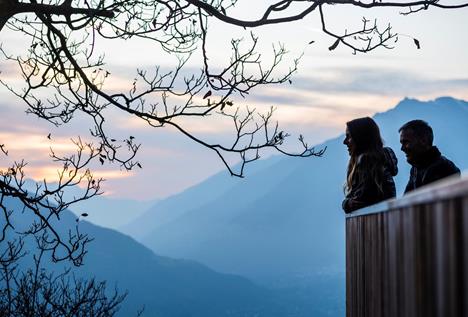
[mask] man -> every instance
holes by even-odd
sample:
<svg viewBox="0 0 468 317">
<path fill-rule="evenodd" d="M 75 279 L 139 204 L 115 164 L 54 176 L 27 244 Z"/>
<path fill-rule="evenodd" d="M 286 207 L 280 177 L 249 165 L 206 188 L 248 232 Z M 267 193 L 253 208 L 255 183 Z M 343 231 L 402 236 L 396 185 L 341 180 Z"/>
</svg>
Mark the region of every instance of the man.
<svg viewBox="0 0 468 317">
<path fill-rule="evenodd" d="M 415 189 L 454 174 L 460 175 L 460 170 L 454 163 L 442 155 L 436 146 L 433 146 L 433 131 L 426 121 L 420 120 L 413 120 L 405 124 L 399 129 L 400 135 L 401 150 L 405 153 L 408 163 L 412 166 L 408 183 L 405 190 L 405 194 Z"/>
</svg>

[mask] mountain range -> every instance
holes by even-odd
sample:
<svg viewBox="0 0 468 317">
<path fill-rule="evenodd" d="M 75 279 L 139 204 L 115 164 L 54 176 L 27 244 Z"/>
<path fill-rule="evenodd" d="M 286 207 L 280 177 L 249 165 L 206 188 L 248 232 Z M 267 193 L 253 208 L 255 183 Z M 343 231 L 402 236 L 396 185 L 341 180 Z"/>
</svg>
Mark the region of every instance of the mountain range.
<svg viewBox="0 0 468 317">
<path fill-rule="evenodd" d="M 344 261 L 345 250 L 344 221 L 341 205 L 347 160 L 347 151 L 342 143 L 343 135 L 316 146 L 328 148 L 322 158 L 301 159 L 276 157 L 263 161 L 258 161 L 245 179 L 232 179 L 221 173 L 179 194 L 159 202 L 122 230 L 159 254 L 199 261 L 218 271 L 245 276 L 255 281 L 268 285 L 282 284 L 286 281 L 292 282 L 320 276 L 343 276 L 345 268 Z M 422 119 L 430 123 L 435 133 L 435 143 L 446 156 L 454 161 L 462 170 L 468 167 L 468 149 L 464 137 L 468 135 L 468 103 L 448 97 L 442 97 L 432 101 L 424 102 L 412 99 L 404 99 L 394 109 L 376 114 L 374 118 L 381 128 L 381 133 L 386 145 L 393 148 L 399 159 L 399 173 L 396 179 L 398 195 L 402 193 L 409 174 L 409 167 L 400 149 L 398 128 L 409 120 Z"/>
</svg>

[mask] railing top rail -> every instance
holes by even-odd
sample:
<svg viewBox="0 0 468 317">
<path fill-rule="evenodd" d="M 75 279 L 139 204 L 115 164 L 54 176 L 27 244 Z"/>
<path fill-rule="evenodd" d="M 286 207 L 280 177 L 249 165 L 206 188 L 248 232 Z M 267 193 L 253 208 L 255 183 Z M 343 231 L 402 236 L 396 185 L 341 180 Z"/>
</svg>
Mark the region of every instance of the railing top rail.
<svg viewBox="0 0 468 317">
<path fill-rule="evenodd" d="M 463 173 L 462 177 L 450 177 L 421 188 L 399 198 L 391 199 L 356 211 L 345 216 L 349 218 L 371 214 L 386 212 L 395 209 L 403 208 L 408 206 L 415 205 L 454 198 L 464 196 L 468 196 L 468 173 Z"/>
</svg>

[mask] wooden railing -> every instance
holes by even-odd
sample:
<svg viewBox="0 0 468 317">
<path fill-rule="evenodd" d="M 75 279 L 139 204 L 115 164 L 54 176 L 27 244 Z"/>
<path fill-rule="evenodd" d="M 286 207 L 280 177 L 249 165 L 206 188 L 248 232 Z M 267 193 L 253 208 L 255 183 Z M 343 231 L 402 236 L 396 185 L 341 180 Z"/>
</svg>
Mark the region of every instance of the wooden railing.
<svg viewBox="0 0 468 317">
<path fill-rule="evenodd" d="M 347 317 L 437 317 L 468 317 L 468 178 L 464 177 L 445 181 L 423 188 L 399 199 L 389 201 L 363 209 L 346 217 L 346 299 Z"/>
</svg>

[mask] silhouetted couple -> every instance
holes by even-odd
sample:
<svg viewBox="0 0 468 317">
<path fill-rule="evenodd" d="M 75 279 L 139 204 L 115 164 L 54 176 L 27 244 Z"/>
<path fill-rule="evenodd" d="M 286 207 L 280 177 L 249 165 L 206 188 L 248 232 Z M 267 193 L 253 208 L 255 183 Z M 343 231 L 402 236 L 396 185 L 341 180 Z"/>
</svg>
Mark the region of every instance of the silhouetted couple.
<svg viewBox="0 0 468 317">
<path fill-rule="evenodd" d="M 355 119 L 347 123 L 345 138 L 343 142 L 347 147 L 350 155 L 348 166 L 345 190 L 346 196 L 342 204 L 343 210 L 347 213 L 379 202 L 396 196 L 396 190 L 393 178 L 398 172 L 397 159 L 392 149 L 383 145 L 378 126 L 373 119 L 367 117 Z M 405 194 L 415 189 L 454 174 L 460 174 L 460 170 L 449 160 L 441 154 L 437 147 L 433 145 L 433 131 L 426 121 L 414 120 L 403 125 L 399 130 L 400 136 L 401 150 L 406 154 L 407 162 L 412 166 L 408 183 L 405 190 Z"/>
</svg>

